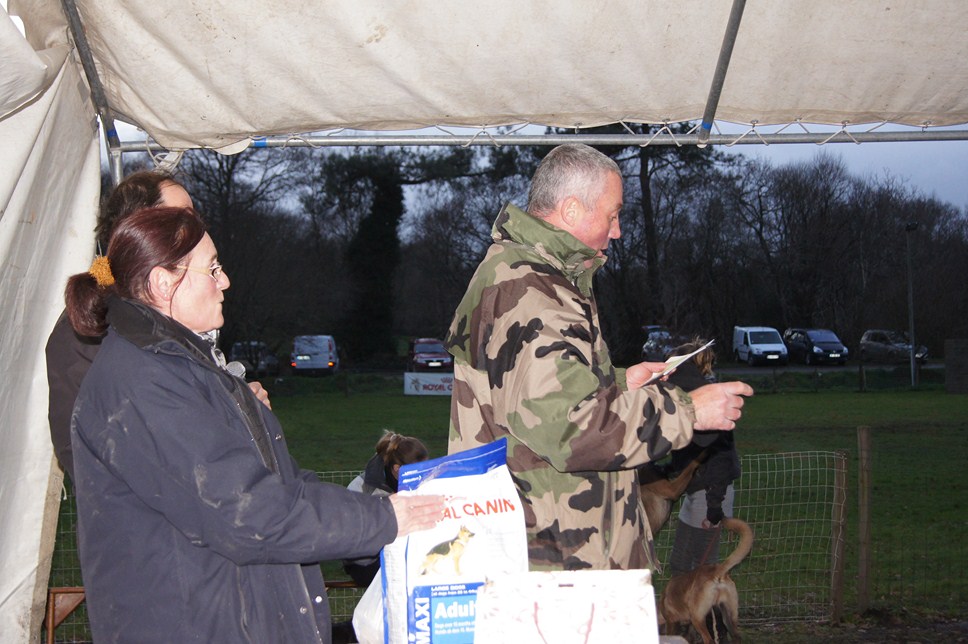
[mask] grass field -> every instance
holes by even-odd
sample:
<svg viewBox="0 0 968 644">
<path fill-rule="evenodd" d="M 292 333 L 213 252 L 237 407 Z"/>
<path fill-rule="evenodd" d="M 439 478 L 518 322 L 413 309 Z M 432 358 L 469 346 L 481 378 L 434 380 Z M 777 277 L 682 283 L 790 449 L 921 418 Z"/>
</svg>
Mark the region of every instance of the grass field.
<svg viewBox="0 0 968 644">
<path fill-rule="evenodd" d="M 344 373 L 335 377 L 313 378 L 286 378 L 276 382 L 262 381 L 270 393 L 274 411 L 281 421 L 292 453 L 303 468 L 320 471 L 361 469 L 373 453 L 373 448 L 385 428 L 418 437 L 427 445 L 432 457 L 445 455 L 449 418 L 449 396 L 404 396 L 401 376 L 387 376 L 378 374 L 350 376 Z"/>
<path fill-rule="evenodd" d="M 968 397 L 946 394 L 941 387 L 926 385 L 917 391 L 905 388 L 860 392 L 843 388 L 812 391 L 807 383 L 800 391 L 776 393 L 754 381 L 758 393 L 747 402 L 736 438 L 743 453 L 767 453 L 816 450 L 827 451 L 846 450 L 856 456 L 856 427 L 863 425 L 874 427 L 875 435 L 903 452 L 908 468 L 960 466 L 960 459 L 939 458 L 968 445 Z M 273 408 L 283 424 L 291 450 L 305 469 L 339 470 L 363 467 L 384 428 L 422 438 L 435 456 L 445 454 L 450 402 L 448 397 L 404 396 L 401 376 L 341 374 L 331 378 L 287 378 L 264 382 L 272 397 Z M 913 438 L 906 434 L 916 429 Z M 809 375 L 800 380 L 809 383 Z"/>
<path fill-rule="evenodd" d="M 863 425 L 872 427 L 874 480 L 872 517 L 876 552 L 874 560 L 883 581 L 875 584 L 870 608 L 896 628 L 898 620 L 941 620 L 945 622 L 965 616 L 965 583 L 950 586 L 948 570 L 968 565 L 968 549 L 960 535 L 968 523 L 964 512 L 968 489 L 968 470 L 963 465 L 968 446 L 968 398 L 945 393 L 938 382 L 924 382 L 917 391 L 904 386 L 903 374 L 875 391 L 857 392 L 856 375 L 848 374 L 839 383 L 828 377 L 820 386 L 810 373 L 777 382 L 768 375 L 752 381 L 759 393 L 747 402 L 736 438 L 741 454 L 819 451 L 845 451 L 848 455 L 848 519 L 845 598 L 846 626 L 856 625 L 857 523 L 857 427 Z M 291 450 L 303 467 L 319 470 L 349 470 L 363 467 L 384 427 L 422 438 L 434 456 L 445 454 L 449 412 L 449 397 L 405 397 L 400 376 L 342 374 L 334 378 L 311 379 L 291 378 L 265 383 L 287 434 Z M 851 638 L 839 630 L 836 636 L 817 631 L 815 625 L 785 625 L 780 634 L 769 635 L 769 625 L 760 628 L 753 641 L 797 641 L 798 629 L 806 628 L 803 641 L 875 641 Z M 917 580 L 900 572 L 915 567 Z"/>
</svg>

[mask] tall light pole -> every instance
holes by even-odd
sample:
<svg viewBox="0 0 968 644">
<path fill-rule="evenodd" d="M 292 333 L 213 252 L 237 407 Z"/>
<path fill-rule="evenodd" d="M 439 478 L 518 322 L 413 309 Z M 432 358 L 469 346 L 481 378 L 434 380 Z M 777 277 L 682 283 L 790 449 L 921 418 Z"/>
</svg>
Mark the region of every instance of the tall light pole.
<svg viewBox="0 0 968 644">
<path fill-rule="evenodd" d="M 916 359 L 916 348 L 914 318 L 913 291 L 913 283 L 911 249 L 911 233 L 915 232 L 919 226 L 919 222 L 910 222 L 905 225 L 907 258 L 908 298 L 910 357 L 911 388 L 917 387 Z"/>
</svg>

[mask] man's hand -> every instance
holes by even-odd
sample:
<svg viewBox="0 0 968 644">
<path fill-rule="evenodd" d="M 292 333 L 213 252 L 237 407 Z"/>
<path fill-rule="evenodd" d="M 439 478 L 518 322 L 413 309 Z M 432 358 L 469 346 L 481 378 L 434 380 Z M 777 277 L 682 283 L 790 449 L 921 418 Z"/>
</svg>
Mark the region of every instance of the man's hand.
<svg viewBox="0 0 968 644">
<path fill-rule="evenodd" d="M 642 362 L 631 366 L 626 369 L 626 386 L 629 391 L 640 388 L 656 373 L 660 373 L 666 369 L 668 365 L 663 362 Z M 662 380 L 668 379 L 666 375 Z"/>
<path fill-rule="evenodd" d="M 271 402 L 270 404 L 268 393 L 257 380 L 247 383 L 249 388 L 259 401 L 263 403 L 267 408 L 271 410 Z"/>
<path fill-rule="evenodd" d="M 752 388 L 745 383 L 739 381 L 705 385 L 690 392 L 695 409 L 696 419 L 694 430 L 733 430 L 736 426 L 736 422 L 742 415 L 741 410 L 745 402 L 743 396 L 751 396 L 754 392 Z"/>
</svg>

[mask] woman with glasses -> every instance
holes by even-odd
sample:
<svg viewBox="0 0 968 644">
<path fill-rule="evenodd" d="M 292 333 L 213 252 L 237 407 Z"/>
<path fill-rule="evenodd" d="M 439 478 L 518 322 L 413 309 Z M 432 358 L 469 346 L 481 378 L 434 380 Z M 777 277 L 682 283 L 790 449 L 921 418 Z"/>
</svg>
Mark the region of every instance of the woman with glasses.
<svg viewBox="0 0 968 644">
<path fill-rule="evenodd" d="M 80 336 L 72 328 L 65 310 L 56 323 L 45 346 L 49 391 L 49 420 L 51 439 L 55 455 L 62 469 L 73 481 L 73 462 L 70 438 L 70 418 L 80 385 L 100 347 L 101 337 Z M 155 169 L 131 173 L 113 189 L 101 208 L 95 232 L 98 253 L 106 249 L 111 230 L 118 221 L 140 209 L 157 206 L 192 207 L 192 200 L 186 189 L 169 174 Z M 266 392 L 259 385 L 258 390 L 268 403 Z"/>
<path fill-rule="evenodd" d="M 318 561 L 360 556 L 378 550 L 399 535 L 431 526 L 444 515 L 441 497 L 371 497 L 319 482 L 314 473 L 300 470 L 289 454 L 279 422 L 243 382 L 223 369 L 205 335 L 223 325 L 222 304 L 230 281 L 200 217 L 189 208 L 151 208 L 126 217 L 114 228 L 105 258 L 67 283 L 67 309 L 73 326 L 83 335 L 107 334 L 79 392 L 72 421 L 80 558 L 93 639 L 99 642 L 330 642 L 330 614 Z"/>
</svg>

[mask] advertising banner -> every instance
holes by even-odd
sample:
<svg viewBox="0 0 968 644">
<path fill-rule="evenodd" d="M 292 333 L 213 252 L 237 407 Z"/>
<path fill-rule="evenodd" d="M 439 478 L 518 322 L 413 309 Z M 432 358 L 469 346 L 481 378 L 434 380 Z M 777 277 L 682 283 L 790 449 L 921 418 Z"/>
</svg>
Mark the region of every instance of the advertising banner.
<svg viewBox="0 0 968 644">
<path fill-rule="evenodd" d="M 405 372 L 404 377 L 404 391 L 405 395 L 444 395 L 448 396 L 452 393 L 454 377 L 452 372 L 428 373 Z"/>
</svg>

